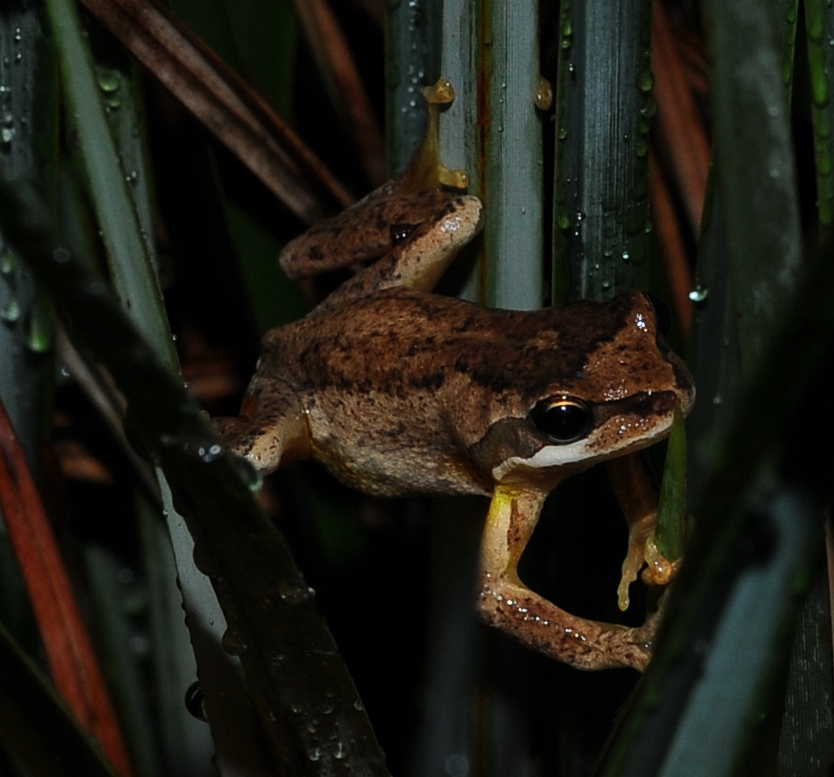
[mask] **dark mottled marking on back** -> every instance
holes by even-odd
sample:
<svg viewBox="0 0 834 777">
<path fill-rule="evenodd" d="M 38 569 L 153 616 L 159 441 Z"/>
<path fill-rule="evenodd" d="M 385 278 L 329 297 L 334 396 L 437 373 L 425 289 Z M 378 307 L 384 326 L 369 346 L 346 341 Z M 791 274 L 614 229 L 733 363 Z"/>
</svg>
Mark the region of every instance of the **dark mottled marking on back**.
<svg viewBox="0 0 834 777">
<path fill-rule="evenodd" d="M 432 373 L 420 376 L 414 376 L 409 379 L 409 384 L 413 389 L 436 390 L 442 387 L 446 379 L 446 370 L 442 368 Z"/>
<path fill-rule="evenodd" d="M 395 386 L 410 385 L 431 388 L 438 380 L 438 364 L 468 378 L 473 384 L 497 395 L 510 390 L 528 397 L 539 395 L 557 379 L 580 382 L 586 379 L 587 359 L 601 344 L 613 341 L 623 326 L 630 325 L 633 298 L 627 295 L 605 304 L 591 302 L 577 303 L 565 309 L 553 308 L 536 311 L 489 310 L 466 302 L 399 288 L 382 291 L 294 325 L 305 344 L 303 351 L 304 370 L 316 384 L 349 390 L 370 379 L 380 392 L 396 392 Z M 323 341 L 322 347 L 310 348 L 306 343 Z M 320 325 L 327 334 L 317 335 L 314 330 Z M 340 321 L 334 328 L 332 320 Z"/>
</svg>

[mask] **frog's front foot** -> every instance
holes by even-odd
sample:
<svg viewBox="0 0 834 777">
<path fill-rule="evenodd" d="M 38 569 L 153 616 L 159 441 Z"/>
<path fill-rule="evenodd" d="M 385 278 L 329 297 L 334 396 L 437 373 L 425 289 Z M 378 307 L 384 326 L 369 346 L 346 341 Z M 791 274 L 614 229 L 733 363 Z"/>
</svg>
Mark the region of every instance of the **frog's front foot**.
<svg viewBox="0 0 834 777">
<path fill-rule="evenodd" d="M 233 418 L 212 418 L 212 423 L 222 444 L 234 453 L 244 458 L 263 476 L 268 475 L 284 464 L 302 457 L 298 452 L 306 450 L 306 425 L 302 423 L 295 424 L 300 430 L 296 433 L 289 423 L 281 423 L 268 418 L 257 418 L 253 421 L 245 417 Z"/>
<path fill-rule="evenodd" d="M 530 648 L 582 670 L 596 670 L 629 666 L 642 672 L 651 657 L 651 649 L 657 625 L 657 618 L 653 617 L 642 626 L 634 628 L 594 621 L 571 615 L 527 588 L 523 584 L 505 579 L 496 579 L 485 573 L 479 599 L 479 608 L 484 621 L 513 636 Z"/>
</svg>

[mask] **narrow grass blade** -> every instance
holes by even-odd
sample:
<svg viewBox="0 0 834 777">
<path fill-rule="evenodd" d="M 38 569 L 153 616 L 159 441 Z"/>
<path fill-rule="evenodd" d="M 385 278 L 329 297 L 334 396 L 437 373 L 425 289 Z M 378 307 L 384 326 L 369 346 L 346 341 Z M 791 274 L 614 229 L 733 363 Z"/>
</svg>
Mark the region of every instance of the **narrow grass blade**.
<svg viewBox="0 0 834 777">
<path fill-rule="evenodd" d="M 772 327 L 794 287 L 801 263 L 801 238 L 788 105 L 782 73 L 784 56 L 779 38 L 775 33 L 771 7 L 751 0 L 741 0 L 733 3 L 711 2 L 707 4 L 714 62 L 714 93 L 717 182 L 726 216 L 727 252 L 723 260 L 729 262 L 733 318 L 738 326 L 742 372 L 747 375 L 753 370 Z"/>
<path fill-rule="evenodd" d="M 710 160 L 710 150 L 704 126 L 684 69 L 684 65 L 675 43 L 670 19 L 663 3 L 656 0 L 653 4 L 653 53 L 655 77 L 654 94 L 658 104 L 657 129 L 671 160 L 672 171 L 682 194 L 691 232 L 695 236 L 700 235 L 702 211 L 705 199 Z"/>
<path fill-rule="evenodd" d="M 187 690 L 197 679 L 194 651 L 188 629 L 184 628 L 183 596 L 177 586 L 177 569 L 171 551 L 171 540 L 165 525 L 159 518 L 157 505 L 151 503 L 140 491 L 135 498 L 138 527 L 145 570 L 148 579 L 150 630 L 153 635 L 154 691 L 158 706 L 158 717 L 161 722 L 161 741 L 162 759 L 168 773 L 180 774 L 184 777 L 196 777 L 203 775 L 216 750 L 208 726 L 185 711 L 184 699 Z M 221 763 L 220 773 L 224 774 Z"/>
<path fill-rule="evenodd" d="M 170 370 L 176 370 L 177 361 L 155 274 L 140 229 L 126 179 L 126 173 L 120 162 L 104 111 L 100 89 L 75 6 L 70 0 L 47 0 L 47 9 L 61 63 L 65 93 L 82 149 L 91 196 L 111 264 L 111 269 L 125 307 L 131 311 L 149 342 L 153 343 Z M 142 293 L 135 295 L 137 287 Z"/>
<path fill-rule="evenodd" d="M 130 777 L 131 768 L 111 700 L 51 528 L 16 436 L 3 407 L 0 402 L 0 502 L 6 526 L 27 584 L 55 683 L 77 718 L 98 741 L 106 755 L 123 777 Z"/>
<path fill-rule="evenodd" d="M 686 474 L 686 438 L 684 418 L 677 408 L 668 445 L 658 507 L 658 520 L 656 534 L 657 547 L 663 557 L 673 561 L 680 559 L 683 555 L 685 538 L 687 505 Z"/>
<path fill-rule="evenodd" d="M 478 80 L 472 75 L 479 72 L 478 53 L 480 46 L 481 9 L 479 5 L 463 0 L 447 0 L 443 5 L 440 76 L 450 80 L 455 91 L 455 101 L 443 112 L 440 124 L 440 155 L 442 163 L 450 169 L 464 169 L 469 176 L 470 192 L 477 195 L 481 190 L 481 177 L 482 167 L 478 133 Z"/>
<path fill-rule="evenodd" d="M 0 62 L 4 63 L 0 82 L 0 165 L 4 169 L 40 182 L 50 197 L 54 195 L 56 177 L 58 110 L 57 75 L 54 59 L 44 41 L 45 36 L 39 9 L 27 4 L 4 2 L 0 8 Z M 0 392 L 30 461 L 34 461 L 47 397 L 51 365 L 49 358 L 41 355 L 49 348 L 52 333 L 51 308 L 35 284 L 29 268 L 17 260 L 0 233 L 0 385 Z"/>
<path fill-rule="evenodd" d="M 14 755 L 28 777 L 116 777 L 116 773 L 102 758 L 95 745 L 81 728 L 27 656 L 14 642 L 4 626 L 0 623 L 0 663 L 3 667 L 0 677 L 0 730 L 5 745 Z"/>
<path fill-rule="evenodd" d="M 535 99 L 541 83 L 538 47 L 538 3 L 529 1 L 508 3 L 496 0 L 485 4 L 483 12 L 486 41 L 481 50 L 484 102 L 481 106 L 481 124 L 484 128 L 484 163 L 480 192 L 485 204 L 484 249 L 488 280 L 488 303 L 497 307 L 513 309 L 538 309 L 544 300 L 542 262 L 544 241 L 543 218 L 543 194 L 542 125 Z"/>
<path fill-rule="evenodd" d="M 384 143 L 380 129 L 376 121 L 368 95 L 349 47 L 335 15 L 326 0 L 294 0 L 295 8 L 316 62 L 330 100 L 352 140 L 366 174 L 375 188 L 386 180 Z"/>
<path fill-rule="evenodd" d="M 89 582 L 89 592 L 95 615 L 97 641 L 102 657 L 103 668 L 109 681 L 123 727 L 123 732 L 136 777 L 154 777 L 160 773 L 155 736 L 157 729 L 153 722 L 162 716 L 152 715 L 148 684 L 137 659 L 139 651 L 135 648 L 136 632 L 125 604 L 126 595 L 124 574 L 125 566 L 115 553 L 98 545 L 91 544 L 84 547 L 85 566 Z M 160 708 L 154 704 L 154 712 Z"/>
<path fill-rule="evenodd" d="M 648 202 L 648 137 L 650 121 L 656 107 L 650 95 L 653 84 L 650 59 L 651 0 L 617 0 L 610 2 L 564 3 L 561 12 L 561 44 L 558 76 L 554 200 L 554 300 L 582 297 L 606 299 L 627 288 L 648 288 L 649 219 Z"/>
<path fill-rule="evenodd" d="M 438 4 L 432 0 L 418 0 L 386 6 L 386 128 L 389 173 L 393 176 L 403 172 L 422 141 L 426 125 L 426 112 L 421 89 L 436 81 L 439 76 L 430 56 L 430 43 L 437 38 L 433 31 L 434 13 Z"/>
<path fill-rule="evenodd" d="M 334 178 L 255 92 L 180 24 L 160 7 L 135 0 L 120 0 L 116 3 L 99 0 L 86 0 L 85 4 L 159 80 L 255 173 L 302 220 L 311 223 L 337 207 L 345 207 L 354 199 Z M 311 188 L 307 180 L 316 182 Z"/>
<path fill-rule="evenodd" d="M 830 43 L 834 38 L 834 9 L 822 0 L 805 0 L 805 15 L 811 86 L 812 111 L 816 160 L 818 217 L 824 238 L 831 235 L 834 224 L 834 108 L 831 101 L 834 96 L 834 52 Z"/>
</svg>

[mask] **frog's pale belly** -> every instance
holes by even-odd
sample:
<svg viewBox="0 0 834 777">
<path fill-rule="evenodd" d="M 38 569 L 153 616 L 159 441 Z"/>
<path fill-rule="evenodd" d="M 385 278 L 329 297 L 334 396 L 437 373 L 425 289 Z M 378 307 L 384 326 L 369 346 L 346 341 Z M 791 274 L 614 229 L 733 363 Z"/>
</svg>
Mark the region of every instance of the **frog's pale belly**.
<svg viewBox="0 0 834 777">
<path fill-rule="evenodd" d="M 314 457 L 343 483 L 374 496 L 389 497 L 416 495 L 492 495 L 492 483 L 480 473 L 471 461 L 454 451 L 440 451 L 417 445 L 406 448 L 393 441 L 388 446 L 375 443 L 366 445 L 356 444 L 347 449 L 338 438 L 326 437 L 313 441 Z"/>
</svg>

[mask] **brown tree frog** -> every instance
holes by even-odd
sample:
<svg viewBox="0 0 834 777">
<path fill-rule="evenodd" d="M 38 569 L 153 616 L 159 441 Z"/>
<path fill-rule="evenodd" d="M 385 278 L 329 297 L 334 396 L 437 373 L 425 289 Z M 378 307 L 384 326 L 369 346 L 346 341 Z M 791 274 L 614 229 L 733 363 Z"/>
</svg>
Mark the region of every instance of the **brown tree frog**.
<svg viewBox="0 0 834 777">
<path fill-rule="evenodd" d="M 647 664 L 655 623 L 634 629 L 573 616 L 527 588 L 517 575 L 516 567 L 537 522 L 544 499 L 567 476 L 655 443 L 669 433 L 676 405 L 686 413 L 695 399 L 692 379 L 683 364 L 664 344 L 651 302 L 639 292 L 624 293 L 605 303 L 586 301 L 535 311 L 496 310 L 430 292 L 459 249 L 482 229 L 482 207 L 477 197 L 417 186 L 412 178 L 390 182 L 335 218 L 317 225 L 286 246 L 279 262 L 287 274 L 298 279 L 371 259 L 375 261 L 330 295 L 304 319 L 266 333 L 258 368 L 247 390 L 239 418 L 216 421 L 223 442 L 265 474 L 296 459 L 315 458 L 345 483 L 375 496 L 477 494 L 491 497 L 482 543 L 480 610 L 486 620 L 536 649 L 583 670 L 625 666 L 641 669 Z M 634 536 L 629 557 L 640 556 L 646 543 Z M 642 538 L 654 515 L 636 520 Z"/>
</svg>

